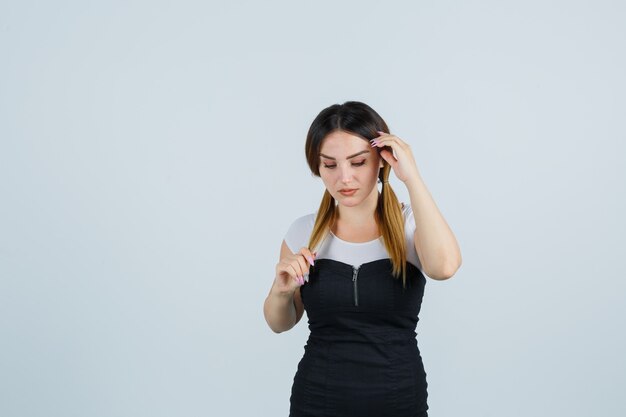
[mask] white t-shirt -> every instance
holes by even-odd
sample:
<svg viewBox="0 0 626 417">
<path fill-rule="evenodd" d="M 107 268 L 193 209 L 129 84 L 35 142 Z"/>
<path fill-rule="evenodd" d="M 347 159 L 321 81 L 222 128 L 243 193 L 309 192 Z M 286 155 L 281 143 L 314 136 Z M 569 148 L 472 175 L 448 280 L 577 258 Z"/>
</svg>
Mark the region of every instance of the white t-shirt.
<svg viewBox="0 0 626 417">
<path fill-rule="evenodd" d="M 317 251 L 316 259 L 328 258 L 356 266 L 379 259 L 388 259 L 389 255 L 382 241 L 382 237 L 368 242 L 357 243 L 344 241 L 330 232 Z M 302 216 L 293 221 L 284 237 L 286 244 L 293 253 L 297 252 L 303 247 L 308 245 L 309 238 L 314 226 L 317 210 L 316 212 Z M 402 210 L 405 221 L 406 254 L 407 260 L 423 272 L 414 244 L 415 223 L 412 209 L 409 204 L 404 204 Z"/>
</svg>

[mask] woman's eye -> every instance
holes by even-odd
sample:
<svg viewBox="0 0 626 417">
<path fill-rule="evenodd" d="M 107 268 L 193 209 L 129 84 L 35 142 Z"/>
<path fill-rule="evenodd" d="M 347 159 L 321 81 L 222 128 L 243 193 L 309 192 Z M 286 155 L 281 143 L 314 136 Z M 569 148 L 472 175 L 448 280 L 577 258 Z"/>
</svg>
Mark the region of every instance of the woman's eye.
<svg viewBox="0 0 626 417">
<path fill-rule="evenodd" d="M 358 163 L 354 163 L 351 165 L 356 166 L 360 166 L 364 165 L 366 161 L 365 160 L 363 161 Z M 324 167 L 327 168 L 331 169 L 336 167 L 336 165 L 328 165 L 324 164 Z"/>
</svg>

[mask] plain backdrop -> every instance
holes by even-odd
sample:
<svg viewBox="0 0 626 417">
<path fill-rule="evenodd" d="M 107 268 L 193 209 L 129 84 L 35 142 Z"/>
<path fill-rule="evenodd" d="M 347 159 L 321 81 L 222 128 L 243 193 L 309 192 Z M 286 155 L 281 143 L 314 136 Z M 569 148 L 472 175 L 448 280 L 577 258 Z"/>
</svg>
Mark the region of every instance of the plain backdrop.
<svg viewBox="0 0 626 417">
<path fill-rule="evenodd" d="M 324 190 L 321 180 L 312 176 L 305 162 L 304 143 L 309 124 L 324 107 L 349 100 L 364 101 L 381 114 L 395 134 L 411 145 L 419 170 L 437 204 L 459 241 L 464 265 L 447 281 L 427 280 L 417 336 L 428 376 L 430 417 L 624 416 L 626 285 L 622 262 L 625 250 L 626 114 L 626 6 L 620 1 L 267 1 L 263 2 L 169 1 L 11 1 L 0 2 L 0 415 L 16 417 L 245 416 L 287 416 L 291 384 L 308 334 L 306 314 L 293 330 L 275 335 L 264 320 L 263 303 L 272 284 L 282 238 L 293 219 L 316 210 Z M 392 173 L 391 183 L 402 201 L 408 202 L 407 189 Z"/>
</svg>

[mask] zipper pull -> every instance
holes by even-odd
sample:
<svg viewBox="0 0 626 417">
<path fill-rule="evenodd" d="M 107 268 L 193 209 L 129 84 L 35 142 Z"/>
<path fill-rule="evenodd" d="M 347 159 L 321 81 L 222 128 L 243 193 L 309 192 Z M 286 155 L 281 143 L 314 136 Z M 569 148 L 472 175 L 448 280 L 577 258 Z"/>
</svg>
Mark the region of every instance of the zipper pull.
<svg viewBox="0 0 626 417">
<path fill-rule="evenodd" d="M 357 266 L 353 266 L 353 275 L 352 282 L 353 280 L 354 299 L 354 305 L 358 307 L 358 298 L 357 279 L 358 271 L 360 267 L 360 264 L 357 268 Z"/>
</svg>

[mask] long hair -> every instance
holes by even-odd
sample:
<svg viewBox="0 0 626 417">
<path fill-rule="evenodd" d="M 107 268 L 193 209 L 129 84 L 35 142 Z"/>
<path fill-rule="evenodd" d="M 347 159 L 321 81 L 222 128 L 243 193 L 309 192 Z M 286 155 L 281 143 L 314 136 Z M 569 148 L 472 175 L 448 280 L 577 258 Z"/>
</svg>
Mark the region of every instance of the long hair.
<svg viewBox="0 0 626 417">
<path fill-rule="evenodd" d="M 305 146 L 305 152 L 308 164 L 313 175 L 320 177 L 320 151 L 322 142 L 328 134 L 336 130 L 341 130 L 360 137 L 367 142 L 379 136 L 378 131 L 389 133 L 388 126 L 379 114 L 365 103 L 354 101 L 347 101 L 342 104 L 334 104 L 322 110 L 313 121 L 307 134 Z M 392 274 L 397 278 L 402 274 L 403 286 L 406 286 L 406 246 L 403 215 L 398 199 L 388 181 L 391 166 L 381 157 L 384 166 L 379 170 L 379 179 L 382 183 L 382 190 L 379 196 L 375 213 L 375 220 L 381 233 L 383 241 L 391 260 L 392 266 Z M 338 215 L 335 200 L 329 192 L 325 190 L 309 240 L 308 248 L 316 248 L 327 236 Z"/>
</svg>

